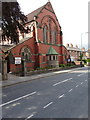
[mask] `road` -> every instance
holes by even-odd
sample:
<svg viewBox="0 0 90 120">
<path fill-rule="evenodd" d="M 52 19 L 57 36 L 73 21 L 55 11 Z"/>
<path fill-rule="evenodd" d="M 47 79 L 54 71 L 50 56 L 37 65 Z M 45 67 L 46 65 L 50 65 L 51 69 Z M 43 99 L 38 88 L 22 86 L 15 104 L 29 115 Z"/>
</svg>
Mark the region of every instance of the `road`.
<svg viewBox="0 0 90 120">
<path fill-rule="evenodd" d="M 88 118 L 88 76 L 88 67 L 84 67 L 77 70 L 71 72 L 59 74 L 56 74 L 56 75 L 43 78 L 15 85 L 7 87 L 2 89 L 2 102 L 3 102 L 0 106 L 1 108 L 2 106 L 2 114 L 3 118 L 25 118 L 25 120 L 27 120 L 30 118 Z"/>
</svg>

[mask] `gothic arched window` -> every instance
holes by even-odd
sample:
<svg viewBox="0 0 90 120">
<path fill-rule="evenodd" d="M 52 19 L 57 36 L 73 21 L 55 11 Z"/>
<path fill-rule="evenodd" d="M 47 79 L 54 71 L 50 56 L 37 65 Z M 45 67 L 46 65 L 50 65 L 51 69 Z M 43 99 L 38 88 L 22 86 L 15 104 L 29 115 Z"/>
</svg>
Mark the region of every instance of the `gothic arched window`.
<svg viewBox="0 0 90 120">
<path fill-rule="evenodd" d="M 47 27 L 46 24 L 43 28 L 43 42 L 46 43 L 48 38 L 47 37 Z"/>
<path fill-rule="evenodd" d="M 22 47 L 21 53 L 22 59 L 24 59 L 29 62 L 30 60 L 31 62 L 31 54 L 29 48 L 25 47 L 23 49 Z"/>
<path fill-rule="evenodd" d="M 56 44 L 57 40 L 57 34 L 56 30 L 53 30 L 52 33 L 52 43 L 55 44 Z"/>
<path fill-rule="evenodd" d="M 56 44 L 57 42 L 57 33 L 58 29 L 56 24 L 54 20 L 51 18 L 49 18 L 48 22 L 49 26 L 49 30 L 50 42 L 52 44 Z"/>
</svg>

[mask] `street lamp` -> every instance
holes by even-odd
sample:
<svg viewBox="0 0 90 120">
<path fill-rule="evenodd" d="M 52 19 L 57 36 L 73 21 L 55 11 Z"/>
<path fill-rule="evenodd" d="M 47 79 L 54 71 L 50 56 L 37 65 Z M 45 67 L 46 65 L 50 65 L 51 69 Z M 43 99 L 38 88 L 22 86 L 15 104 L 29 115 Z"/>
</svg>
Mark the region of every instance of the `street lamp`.
<svg viewBox="0 0 90 120">
<path fill-rule="evenodd" d="M 82 35 L 84 34 L 88 34 L 90 32 L 83 32 L 85 33 L 81 33 L 81 48 L 80 57 L 81 61 L 80 64 L 82 68 L 82 60 L 83 56 L 82 51 Z"/>
<path fill-rule="evenodd" d="M 82 35 L 85 34 L 89 34 L 89 32 L 83 32 L 85 33 L 81 33 L 81 50 L 82 48 Z"/>
</svg>

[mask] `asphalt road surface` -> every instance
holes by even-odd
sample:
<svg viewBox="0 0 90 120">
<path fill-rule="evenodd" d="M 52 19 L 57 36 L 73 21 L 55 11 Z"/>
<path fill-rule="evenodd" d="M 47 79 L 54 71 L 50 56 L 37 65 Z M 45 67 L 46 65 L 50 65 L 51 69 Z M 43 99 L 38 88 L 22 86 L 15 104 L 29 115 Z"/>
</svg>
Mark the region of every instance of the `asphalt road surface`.
<svg viewBox="0 0 90 120">
<path fill-rule="evenodd" d="M 2 106 L 2 117 L 5 118 L 25 118 L 25 120 L 27 120 L 30 118 L 88 118 L 88 82 L 89 78 L 88 73 L 88 67 L 84 67 L 77 70 L 67 73 L 58 74 L 56 75 L 43 78 L 27 82 L 22 83 L 15 85 L 3 88 L 2 93 L 2 102 L 3 102 L 0 106 L 1 108 Z"/>
</svg>

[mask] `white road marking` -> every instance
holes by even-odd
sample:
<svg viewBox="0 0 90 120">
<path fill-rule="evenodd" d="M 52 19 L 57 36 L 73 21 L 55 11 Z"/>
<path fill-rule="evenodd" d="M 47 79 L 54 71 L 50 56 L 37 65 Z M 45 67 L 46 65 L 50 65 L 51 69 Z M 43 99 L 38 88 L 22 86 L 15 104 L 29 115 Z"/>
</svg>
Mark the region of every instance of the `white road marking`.
<svg viewBox="0 0 90 120">
<path fill-rule="evenodd" d="M 21 103 L 14 103 L 14 104 L 7 106 L 4 108 L 8 109 L 12 107 L 14 107 L 20 104 Z"/>
<path fill-rule="evenodd" d="M 57 98 L 59 99 L 65 96 L 64 94 L 60 96 Z"/>
<path fill-rule="evenodd" d="M 9 106 L 5 108 L 7 109 L 11 108 L 9 107 Z"/>
<path fill-rule="evenodd" d="M 62 83 L 66 82 L 73 79 L 71 78 L 64 80 L 60 82 L 53 84 L 53 86 L 55 86 Z"/>
<path fill-rule="evenodd" d="M 80 85 L 75 86 L 78 87 Z"/>
<path fill-rule="evenodd" d="M 70 92 L 74 89 L 71 89 L 67 92 Z"/>
<path fill-rule="evenodd" d="M 83 84 L 83 82 L 80 83 Z"/>
<path fill-rule="evenodd" d="M 85 81 L 87 81 L 86 79 Z"/>
<path fill-rule="evenodd" d="M 29 116 L 24 120 L 27 120 L 35 115 L 33 115 L 33 114 Z"/>
<path fill-rule="evenodd" d="M 18 104 L 14 104 L 12 106 L 14 107 Z"/>
<path fill-rule="evenodd" d="M 84 73 L 80 74 L 76 76 L 82 76 Z"/>
<path fill-rule="evenodd" d="M 42 108 L 44 108 L 44 109 L 51 105 L 53 102 L 51 102 Z"/>
<path fill-rule="evenodd" d="M 3 97 L 6 97 L 8 95 L 3 95 Z"/>
<path fill-rule="evenodd" d="M 21 103 L 16 103 L 18 105 Z"/>
<path fill-rule="evenodd" d="M 18 98 L 5 103 L 1 104 L 0 107 L 1 107 L 14 102 L 22 99 L 27 97 L 36 93 L 36 92 L 37 91 L 33 92 L 24 96 Z"/>
</svg>

